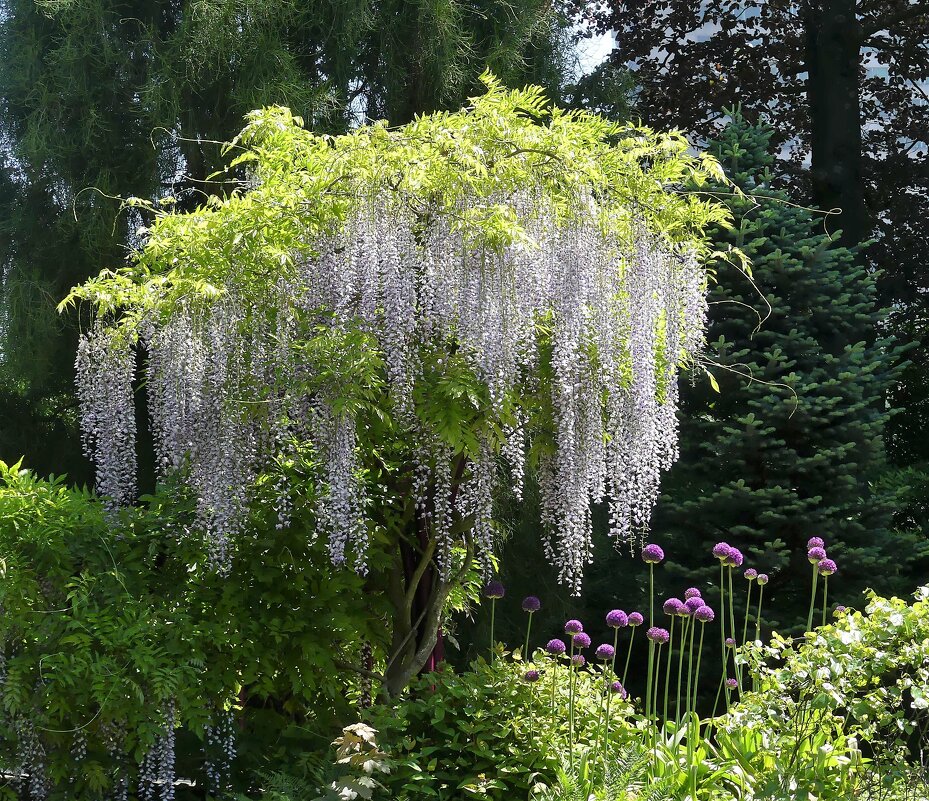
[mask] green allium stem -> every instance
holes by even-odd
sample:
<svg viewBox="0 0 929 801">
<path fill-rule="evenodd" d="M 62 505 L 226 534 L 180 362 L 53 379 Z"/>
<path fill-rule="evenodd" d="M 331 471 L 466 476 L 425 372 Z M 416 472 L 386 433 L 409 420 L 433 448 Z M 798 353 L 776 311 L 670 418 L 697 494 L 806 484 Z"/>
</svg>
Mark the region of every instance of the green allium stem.
<svg viewBox="0 0 929 801">
<path fill-rule="evenodd" d="M 827 610 L 828 588 L 828 575 L 824 575 L 824 595 L 822 617 L 822 625 L 825 626 L 826 624 Z"/>
<path fill-rule="evenodd" d="M 722 669 L 722 679 L 726 694 L 727 710 L 729 706 L 730 697 L 729 688 L 725 686 L 725 681 L 727 677 L 728 657 L 725 641 L 725 611 L 726 607 L 725 590 L 725 567 L 721 560 L 720 565 L 720 627 L 721 647 Z"/>
<path fill-rule="evenodd" d="M 525 644 L 523 654 L 523 659 L 528 662 L 529 661 L 529 643 L 532 620 L 533 613 L 531 610 L 528 614 L 528 618 L 527 629 L 525 639 Z"/>
<path fill-rule="evenodd" d="M 733 601 L 734 595 L 732 577 L 733 570 L 731 565 L 728 570 L 729 598 L 729 615 L 731 635 L 732 640 L 738 645 L 736 637 L 735 621 L 733 607 Z M 733 659 L 735 675 L 740 695 L 742 691 L 741 672 L 741 666 L 738 662 L 737 657 L 736 648 L 733 648 Z"/>
<path fill-rule="evenodd" d="M 656 644 L 649 638 L 648 657 L 647 682 L 645 701 L 645 716 L 647 721 L 651 721 L 651 695 L 653 675 L 654 644 Z"/>
<path fill-rule="evenodd" d="M 569 664 L 569 761 L 571 772 L 573 777 L 574 763 L 574 689 L 575 667 L 573 662 L 574 648 L 574 639 L 572 635 L 571 642 Z"/>
<path fill-rule="evenodd" d="M 675 709 L 675 719 L 678 726 L 682 720 L 681 711 L 681 696 L 683 657 L 684 653 L 689 622 L 689 618 L 683 616 L 681 627 L 681 641 L 678 648 L 679 656 L 677 683 L 677 689 Z"/>
<path fill-rule="evenodd" d="M 696 799 L 696 765 L 693 764 L 693 746 L 698 735 L 700 726 L 699 718 L 697 718 L 695 730 L 692 734 L 688 733 L 688 762 L 692 775 L 692 797 Z M 705 624 L 701 622 L 701 636 L 698 651 L 696 671 L 694 685 L 693 707 L 696 711 L 696 699 L 699 680 L 699 676 L 703 642 L 705 629 Z"/>
<path fill-rule="evenodd" d="M 751 602 L 752 586 L 755 581 L 748 581 L 748 589 L 743 628 L 743 634 L 741 644 L 744 645 L 746 641 L 747 633 L 747 627 Z"/>
<path fill-rule="evenodd" d="M 551 697 L 551 711 L 553 726 L 555 719 L 555 700 L 556 680 L 557 656 L 552 654 L 552 668 L 551 672 L 552 676 Z"/>
<path fill-rule="evenodd" d="M 603 685 L 598 713 L 598 718 L 596 732 L 596 736 L 598 739 L 601 735 L 601 725 L 604 721 L 604 704 L 608 709 L 609 697 L 609 678 L 610 674 L 604 665 L 603 674 Z M 605 739 L 605 726 L 602 730 L 602 735 Z M 605 748 L 605 740 L 604 741 L 604 750 Z M 596 748 L 596 739 L 595 746 Z"/>
<path fill-rule="evenodd" d="M 720 681 L 718 688 L 717 695 L 714 701 L 712 716 L 715 719 L 718 706 L 725 680 L 725 676 L 723 676 Z"/>
<path fill-rule="evenodd" d="M 656 751 L 655 755 L 657 759 L 657 739 L 659 730 L 657 716 L 657 703 L 659 694 L 661 651 L 663 643 L 659 642 L 656 649 L 655 679 L 654 682 L 654 693 L 653 710 L 656 720 L 655 724 L 651 729 L 654 739 L 654 743 Z"/>
<path fill-rule="evenodd" d="M 807 630 L 809 632 L 812 628 L 812 621 L 817 587 L 818 571 L 816 565 L 813 565 L 813 569 L 812 588 L 810 608 L 808 613 Z"/>
<path fill-rule="evenodd" d="M 650 604 L 649 627 L 650 628 L 654 626 L 654 594 L 653 583 L 654 565 L 649 562 L 649 586 Z"/>
<path fill-rule="evenodd" d="M 667 726 L 669 706 L 668 708 L 669 685 L 671 672 L 672 655 L 674 642 L 673 637 L 675 617 L 672 617 L 669 629 L 669 635 L 664 692 L 663 718 Z"/>
<path fill-rule="evenodd" d="M 494 662 L 494 637 L 495 615 L 495 609 L 496 599 L 492 597 L 491 612 L 490 637 L 490 642 L 491 646 L 490 651 L 491 662 Z"/>
<path fill-rule="evenodd" d="M 622 681 L 623 687 L 626 688 L 626 681 L 628 672 L 636 628 L 638 627 L 632 627 L 632 632 L 630 640 L 629 647 L 627 654 L 627 658 L 625 663 L 623 676 Z"/>
<path fill-rule="evenodd" d="M 697 657 L 697 661 L 694 680 L 694 684 L 693 709 L 696 710 L 697 690 L 698 686 L 703 643 L 705 627 L 706 623 L 701 623 L 701 635 L 698 648 Z"/>
<path fill-rule="evenodd" d="M 686 715 L 689 718 L 691 710 L 692 680 L 693 658 L 693 652 L 694 632 L 696 625 L 696 620 L 691 617 L 690 626 L 689 651 L 688 664 L 687 692 Z"/>
<path fill-rule="evenodd" d="M 760 591 L 758 603 L 758 609 L 756 619 L 756 627 L 755 640 L 760 640 L 761 628 L 762 604 L 763 599 L 764 585 L 760 585 Z"/>
</svg>

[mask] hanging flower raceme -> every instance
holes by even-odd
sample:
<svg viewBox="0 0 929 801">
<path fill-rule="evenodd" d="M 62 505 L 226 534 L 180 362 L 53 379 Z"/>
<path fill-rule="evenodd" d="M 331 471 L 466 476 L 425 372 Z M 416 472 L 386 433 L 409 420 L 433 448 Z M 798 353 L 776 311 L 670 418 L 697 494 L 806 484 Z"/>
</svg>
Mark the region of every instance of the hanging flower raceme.
<svg viewBox="0 0 929 801">
<path fill-rule="evenodd" d="M 68 302 L 90 301 L 98 317 L 79 347 L 77 371 L 85 447 L 97 464 L 97 488 L 117 505 L 133 501 L 135 491 L 133 378 L 137 351 L 142 354 L 159 471 L 181 470 L 197 496 L 198 516 L 216 564 L 228 565 L 259 475 L 310 452 L 319 525 L 334 561 L 365 569 L 372 499 L 366 479 L 373 447 L 367 416 L 387 414 L 408 451 L 400 458 L 421 515 L 438 541 L 435 554 L 444 577 L 452 573 L 453 541 L 465 536 L 486 567 L 494 545 L 493 494 L 506 486 L 520 491 L 527 462 L 539 477 L 545 551 L 563 581 L 577 591 L 592 553 L 591 502 L 609 501 L 610 534 L 618 541 L 641 544 L 662 475 L 677 457 L 677 371 L 697 357 L 703 344 L 706 310 L 703 230 L 728 216 L 721 203 L 676 189 L 689 182 L 724 178 L 714 159 L 690 156 L 684 139 L 551 108 L 537 88 L 508 92 L 487 75 L 488 94 L 457 114 L 427 115 L 396 131 L 377 124 L 334 139 L 306 132 L 285 108 L 255 112 L 236 143 L 251 174 L 248 189 L 189 214 L 165 214 L 156 220 L 134 266 L 124 273 L 106 273 L 73 291 Z M 274 483 L 281 526 L 288 523 L 293 501 L 285 473 Z M 472 428 L 462 437 L 446 417 L 455 404 Z"/>
</svg>

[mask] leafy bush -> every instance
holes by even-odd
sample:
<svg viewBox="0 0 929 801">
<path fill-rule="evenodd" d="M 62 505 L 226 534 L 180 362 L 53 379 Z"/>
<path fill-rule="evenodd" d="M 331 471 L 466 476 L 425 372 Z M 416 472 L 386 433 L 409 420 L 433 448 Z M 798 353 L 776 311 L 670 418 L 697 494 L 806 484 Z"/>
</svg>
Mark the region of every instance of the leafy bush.
<svg viewBox="0 0 929 801">
<path fill-rule="evenodd" d="M 912 605 L 899 598 L 884 599 L 871 592 L 865 611 L 844 611 L 837 614 L 834 623 L 807 633 L 798 643 L 775 634 L 769 646 L 749 648 L 747 656 L 755 678 L 756 691 L 747 695 L 725 720 L 717 737 L 723 749 L 738 755 L 746 771 L 765 778 L 766 785 L 798 787 L 823 798 L 847 798 L 851 788 L 869 785 L 875 772 L 888 782 L 905 780 L 912 776 L 919 749 L 928 746 L 929 713 L 929 587 L 922 587 Z"/>
<path fill-rule="evenodd" d="M 245 788 L 253 771 L 287 765 L 294 770 L 325 749 L 335 731 L 357 715 L 358 680 L 344 665 L 357 661 L 360 641 L 378 642 L 379 606 L 363 593 L 363 579 L 351 571 L 333 571 L 324 548 L 314 546 L 297 509 L 292 527 L 275 530 L 273 510 L 260 505 L 252 516 L 252 537 L 243 537 L 231 572 L 224 578 L 205 568 L 206 550 L 194 537 L 175 535 L 193 521 L 193 503 L 179 489 L 167 487 L 136 508 L 112 516 L 89 492 L 67 488 L 62 480 L 40 481 L 25 469 L 0 465 L 0 770 L 23 776 L 22 791 L 32 797 L 99 798 L 126 783 L 134 789 L 140 761 L 151 748 L 175 748 L 180 775 L 196 779 L 200 786 L 229 785 L 229 749 L 236 751 L 237 785 Z"/>
<path fill-rule="evenodd" d="M 467 672 L 455 673 L 447 663 L 440 671 L 419 677 L 406 699 L 394 705 L 372 708 L 369 718 L 381 734 L 381 744 L 394 760 L 393 772 L 383 780 L 392 799 L 415 801 L 422 799 L 458 799 L 476 797 L 496 799 L 526 798 L 538 784 L 554 784 L 563 758 L 569 760 L 568 668 L 560 664 L 553 673 L 551 660 L 539 653 L 537 661 L 542 677 L 537 684 L 524 681 L 525 662 L 507 659 L 501 650 L 491 664 L 479 658 Z M 603 673 L 597 669 L 576 671 L 575 709 L 576 753 L 601 753 L 598 737 L 604 726 Z M 614 696 L 611 700 L 611 749 L 638 738 L 630 704 Z M 552 710 L 552 676 L 556 676 L 554 714 Z"/>
</svg>

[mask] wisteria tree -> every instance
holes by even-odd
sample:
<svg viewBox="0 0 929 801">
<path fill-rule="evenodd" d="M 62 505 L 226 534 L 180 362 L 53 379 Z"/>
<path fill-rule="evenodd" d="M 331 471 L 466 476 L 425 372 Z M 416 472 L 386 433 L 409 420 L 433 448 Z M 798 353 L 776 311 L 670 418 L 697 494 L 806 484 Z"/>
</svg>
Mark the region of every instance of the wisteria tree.
<svg viewBox="0 0 929 801">
<path fill-rule="evenodd" d="M 280 527 L 290 526 L 294 505 L 312 505 L 316 525 L 307 537 L 325 537 L 334 566 L 366 573 L 369 590 L 389 596 L 393 613 L 374 669 L 388 695 L 399 691 L 432 657 L 449 594 L 477 568 L 489 571 L 495 542 L 494 497 L 501 491 L 520 493 L 527 470 L 540 482 L 544 547 L 563 581 L 577 591 L 591 554 L 591 503 L 608 502 L 614 539 L 634 547 L 646 529 L 662 471 L 676 458 L 677 370 L 697 358 L 703 338 L 706 282 L 704 228 L 727 220 L 727 211 L 695 188 L 722 175 L 714 159 L 690 154 L 682 135 L 611 123 L 594 115 L 550 107 L 537 87 L 508 92 L 488 74 L 486 94 L 458 113 L 435 113 L 394 130 L 380 122 L 339 137 L 313 135 L 284 107 L 255 112 L 230 149 L 241 187 L 191 213 L 176 213 L 163 203 L 130 266 L 102 274 L 74 290 L 61 306 L 79 303 L 93 312 L 76 357 L 85 447 L 97 465 L 97 488 L 114 506 L 135 501 L 136 429 L 133 395 L 137 356 L 143 357 L 147 398 L 160 473 L 181 472 L 198 498 L 198 529 L 217 572 L 227 570 L 247 532 L 245 512 L 257 482 L 275 482 Z"/>
</svg>

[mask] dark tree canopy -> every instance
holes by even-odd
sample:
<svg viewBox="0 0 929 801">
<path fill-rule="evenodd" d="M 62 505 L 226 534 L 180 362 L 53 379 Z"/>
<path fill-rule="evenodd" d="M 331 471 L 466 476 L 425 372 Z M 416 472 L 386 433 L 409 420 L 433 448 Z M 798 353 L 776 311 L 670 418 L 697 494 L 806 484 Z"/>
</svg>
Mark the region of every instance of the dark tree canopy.
<svg viewBox="0 0 929 801">
<path fill-rule="evenodd" d="M 478 87 L 477 77 L 488 66 L 510 84 L 541 83 L 557 98 L 568 55 L 564 22 L 546 0 L 513 4 L 492 0 L 475 4 L 345 0 L 310 2 L 231 0 L 39 0 L 3 0 L 0 8 L 0 277 L 0 454 L 13 462 L 25 452 L 40 473 L 65 471 L 80 481 L 90 478 L 76 440 L 76 410 L 72 387 L 76 320 L 59 318 L 53 309 L 69 288 L 108 264 L 120 264 L 145 217 L 121 213 L 114 196 L 156 199 L 171 193 L 187 209 L 224 188 L 207 179 L 221 166 L 220 145 L 238 131 L 248 110 L 273 103 L 287 105 L 317 132 L 342 132 L 355 117 L 390 118 L 395 124 L 409 121 L 414 113 L 456 106 Z"/>
</svg>

